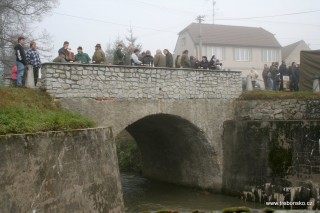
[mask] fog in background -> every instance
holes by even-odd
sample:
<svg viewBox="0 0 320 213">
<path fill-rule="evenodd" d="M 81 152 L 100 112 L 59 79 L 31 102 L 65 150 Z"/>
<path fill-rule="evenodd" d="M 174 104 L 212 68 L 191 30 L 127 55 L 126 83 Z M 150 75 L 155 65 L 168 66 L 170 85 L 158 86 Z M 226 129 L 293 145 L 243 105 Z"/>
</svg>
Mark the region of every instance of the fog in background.
<svg viewBox="0 0 320 213">
<path fill-rule="evenodd" d="M 71 49 L 75 52 L 78 46 L 82 46 L 85 52 L 92 56 L 94 51 L 94 47 L 96 43 L 100 43 L 105 51 L 108 43 L 113 43 L 119 37 L 125 40 L 125 36 L 128 36 L 128 31 L 131 27 L 135 36 L 138 38 L 137 42 L 142 44 L 143 50 L 150 50 L 154 55 L 157 49 L 168 49 L 173 53 L 178 36 L 178 33 L 191 23 L 196 22 L 197 15 L 205 15 L 204 23 L 213 23 L 213 0 L 163 0 L 159 1 L 133 0 L 60 0 L 59 6 L 51 12 L 51 15 L 44 18 L 43 21 L 35 26 L 35 31 L 41 31 L 46 30 L 51 36 L 53 48 L 52 53 L 52 59 L 57 56 L 58 49 L 62 47 L 64 41 L 69 41 Z M 261 27 L 274 34 L 282 46 L 303 40 L 309 45 L 311 49 L 320 49 L 320 0 L 270 0 L 266 1 L 256 0 L 216 0 L 214 22 L 215 24 L 240 26 Z"/>
</svg>

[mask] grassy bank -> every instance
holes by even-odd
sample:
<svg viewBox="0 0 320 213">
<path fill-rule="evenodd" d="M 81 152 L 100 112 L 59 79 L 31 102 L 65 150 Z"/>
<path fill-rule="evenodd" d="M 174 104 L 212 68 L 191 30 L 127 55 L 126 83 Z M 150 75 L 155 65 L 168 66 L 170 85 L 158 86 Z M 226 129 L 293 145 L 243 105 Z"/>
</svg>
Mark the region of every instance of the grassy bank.
<svg viewBox="0 0 320 213">
<path fill-rule="evenodd" d="M 56 105 L 51 97 L 46 93 L 33 89 L 11 88 L 0 88 L 0 135 L 18 133 L 32 133 L 42 131 L 68 130 L 72 129 L 87 128 L 94 126 L 94 122 L 87 119 L 78 114 L 62 110 Z"/>
<path fill-rule="evenodd" d="M 261 90 L 259 91 L 247 91 L 243 92 L 239 98 L 241 100 L 266 100 L 285 99 L 289 99 L 308 100 L 316 100 L 314 99 L 320 100 L 320 93 L 304 92 L 295 92 L 275 91 L 271 91 Z"/>
</svg>

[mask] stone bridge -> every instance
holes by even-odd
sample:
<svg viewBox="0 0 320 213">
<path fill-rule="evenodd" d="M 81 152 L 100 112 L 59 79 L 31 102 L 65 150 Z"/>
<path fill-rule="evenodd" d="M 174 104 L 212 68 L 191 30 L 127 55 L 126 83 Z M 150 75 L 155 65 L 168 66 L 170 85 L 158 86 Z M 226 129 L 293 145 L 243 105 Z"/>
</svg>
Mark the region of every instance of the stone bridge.
<svg viewBox="0 0 320 213">
<path fill-rule="evenodd" d="M 220 191 L 222 186 L 223 152 L 222 145 L 223 121 L 234 119 L 234 100 L 241 94 L 241 73 L 237 71 L 221 71 L 140 67 L 68 64 L 61 64 L 47 63 L 42 66 L 42 84 L 41 88 L 55 98 L 63 108 L 79 113 L 94 120 L 99 127 L 111 127 L 115 136 L 125 129 L 135 138 L 142 155 L 143 170 L 144 176 L 182 185 L 202 187 Z"/>
</svg>

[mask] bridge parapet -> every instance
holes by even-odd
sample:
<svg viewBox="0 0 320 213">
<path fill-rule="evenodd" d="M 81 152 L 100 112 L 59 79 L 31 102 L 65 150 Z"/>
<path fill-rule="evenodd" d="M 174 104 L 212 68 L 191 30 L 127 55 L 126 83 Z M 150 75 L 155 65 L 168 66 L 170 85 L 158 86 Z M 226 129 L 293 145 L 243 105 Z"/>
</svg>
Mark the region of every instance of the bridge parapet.
<svg viewBox="0 0 320 213">
<path fill-rule="evenodd" d="M 84 98 L 119 99 L 233 99 L 238 97 L 241 92 L 241 72 L 237 71 L 220 71 L 167 68 L 142 67 L 120 66 L 92 65 L 45 63 L 42 68 L 42 88 L 56 98 L 71 98 L 80 97 Z"/>
</svg>

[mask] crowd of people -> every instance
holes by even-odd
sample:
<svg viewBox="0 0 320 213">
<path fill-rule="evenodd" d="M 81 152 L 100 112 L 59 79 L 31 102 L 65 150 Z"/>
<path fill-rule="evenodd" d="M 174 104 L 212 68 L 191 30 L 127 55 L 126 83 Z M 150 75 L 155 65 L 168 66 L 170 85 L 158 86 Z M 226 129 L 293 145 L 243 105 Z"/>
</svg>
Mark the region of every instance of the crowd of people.
<svg viewBox="0 0 320 213">
<path fill-rule="evenodd" d="M 208 60 L 207 56 L 202 56 L 201 61 L 195 56 L 188 56 L 188 50 L 184 50 L 181 55 L 177 55 L 174 61 L 173 56 L 167 48 L 162 51 L 158 49 L 153 57 L 150 50 L 141 53 L 140 49 L 133 49 L 129 46 L 127 50 L 127 54 L 123 53 L 123 44 L 118 44 L 116 49 L 113 54 L 113 65 L 147 66 L 158 67 L 203 69 L 220 70 L 222 69 L 222 63 L 213 55 L 209 61 Z M 299 86 L 298 88 L 300 68 L 294 61 L 288 68 L 284 60 L 279 67 L 278 62 L 273 62 L 270 67 L 266 63 L 262 72 L 262 76 L 266 90 L 282 90 L 299 91 Z M 17 87 L 24 87 L 26 65 L 32 65 L 34 80 L 34 84 L 37 84 L 39 70 L 41 66 L 41 62 L 39 54 L 37 50 L 37 44 L 33 40 L 30 44 L 30 48 L 26 52 L 24 51 L 25 39 L 24 37 L 18 37 L 18 44 L 14 47 L 16 58 L 16 65 L 12 67 L 12 79 L 14 80 Z M 71 62 L 85 64 L 106 64 L 106 56 L 100 45 L 102 44 L 96 44 L 94 53 L 91 60 L 89 55 L 83 52 L 83 48 L 80 45 L 77 49 L 77 53 L 75 56 L 69 47 L 69 42 L 65 41 L 62 48 L 59 49 L 58 56 L 52 61 L 58 63 L 66 63 Z M 248 75 L 251 77 L 252 87 L 255 88 L 258 77 L 257 72 L 253 67 Z"/>
<path fill-rule="evenodd" d="M 132 49 L 130 46 L 127 48 L 126 55 L 123 51 L 123 44 L 118 44 L 116 49 L 113 54 L 113 63 L 109 63 L 108 65 L 119 65 L 144 66 L 178 68 L 208 69 L 219 70 L 222 68 L 222 63 L 213 55 L 210 60 L 204 55 L 200 61 L 196 56 L 188 56 L 188 50 L 183 51 L 181 55 L 177 55 L 175 61 L 171 52 L 167 48 L 162 51 L 158 49 L 153 57 L 150 50 L 142 52 L 138 49 Z M 23 87 L 25 83 L 26 71 L 27 65 L 32 65 L 34 80 L 34 84 L 37 84 L 41 62 L 36 42 L 32 41 L 30 44 L 30 48 L 25 52 L 24 48 L 25 42 L 25 37 L 19 37 L 17 45 L 14 47 L 16 58 L 16 64 L 12 68 L 12 78 L 16 87 Z M 91 59 L 87 53 L 83 52 L 83 49 L 80 45 L 77 49 L 77 54 L 74 54 L 69 47 L 70 43 L 66 40 L 58 51 L 58 56 L 52 62 L 59 63 L 67 63 L 69 62 L 85 64 L 107 64 L 106 55 L 98 42 L 95 47 L 95 51 Z"/>
<path fill-rule="evenodd" d="M 197 56 L 188 56 L 188 50 L 184 50 L 182 53 L 182 55 L 177 55 L 176 59 L 175 60 L 175 67 L 178 68 L 187 68 L 200 69 L 198 68 L 204 69 L 221 70 L 222 68 L 222 63 L 220 63 L 219 59 L 216 58 L 214 54 L 208 62 L 208 60 L 207 56 L 202 56 L 201 61 L 198 60 Z"/>
<path fill-rule="evenodd" d="M 156 50 L 156 54 L 152 57 L 151 51 L 147 50 L 142 52 L 138 49 L 133 49 L 129 46 L 127 50 L 127 55 L 123 51 L 123 44 L 118 44 L 116 49 L 113 54 L 113 65 L 123 65 L 142 66 L 165 67 L 188 68 L 198 69 L 199 68 L 205 69 L 222 70 L 222 63 L 213 55 L 209 62 L 206 56 L 202 57 L 200 62 L 196 56 L 188 56 L 188 50 L 183 51 L 181 55 L 177 55 L 175 61 L 173 61 L 173 55 L 167 48 L 162 51 L 160 49 Z M 57 57 L 52 61 L 58 63 L 73 62 L 87 64 L 91 63 L 96 64 L 106 64 L 106 56 L 102 49 L 100 44 L 96 44 L 94 54 L 92 57 L 92 61 L 88 54 L 84 53 L 81 46 L 77 49 L 78 52 L 75 56 L 69 47 L 69 42 L 65 41 L 62 48 L 59 49 Z"/>
<path fill-rule="evenodd" d="M 266 89 L 269 90 L 281 91 L 286 90 L 295 91 L 299 91 L 299 86 L 300 66 L 294 62 L 290 63 L 292 64 L 288 68 L 284 60 L 281 64 L 280 67 L 278 62 L 273 62 L 270 67 L 266 64 L 265 63 L 264 68 L 262 72 L 262 76 L 264 83 Z"/>
</svg>

